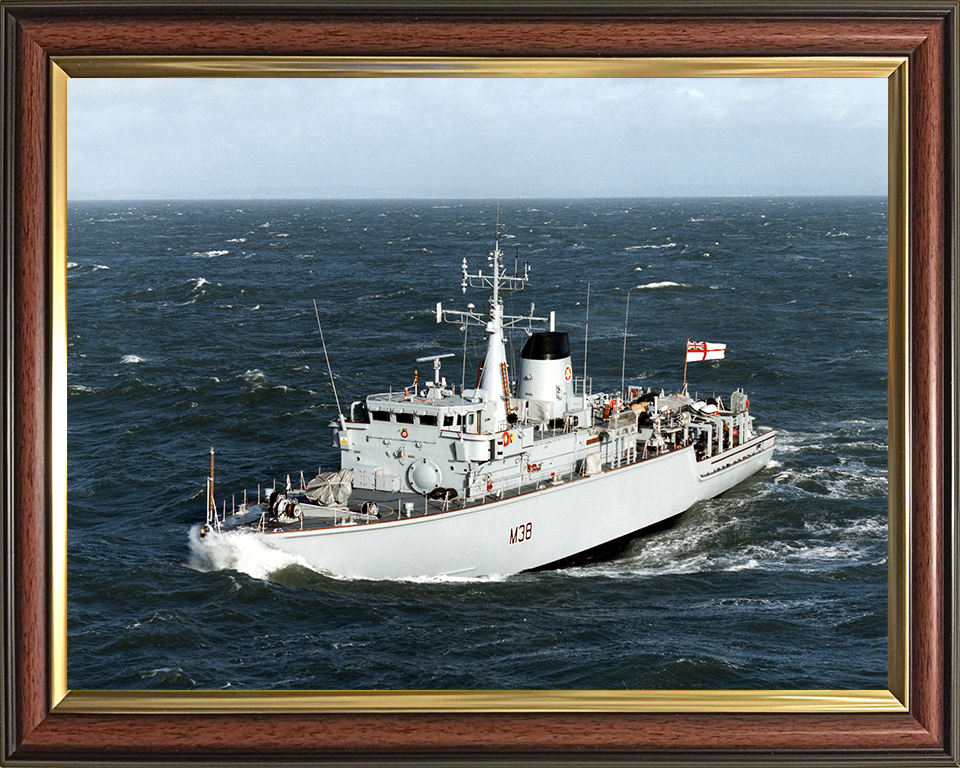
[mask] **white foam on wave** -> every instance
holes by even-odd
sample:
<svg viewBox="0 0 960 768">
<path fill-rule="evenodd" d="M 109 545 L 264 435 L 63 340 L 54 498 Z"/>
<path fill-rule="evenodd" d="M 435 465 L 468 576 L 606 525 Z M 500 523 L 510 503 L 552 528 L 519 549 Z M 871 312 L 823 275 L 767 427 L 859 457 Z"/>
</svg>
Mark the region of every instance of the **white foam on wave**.
<svg viewBox="0 0 960 768">
<path fill-rule="evenodd" d="M 458 575 L 444 575 L 400 578 L 396 580 L 402 582 L 418 584 L 436 584 L 469 583 L 498 583 L 506 581 L 508 577 L 497 574 L 489 574 L 480 576 Z"/>
<path fill-rule="evenodd" d="M 677 287 L 685 288 L 690 287 L 688 284 L 682 284 L 671 281 L 662 281 L 639 286 L 638 289 L 655 289 Z"/>
<path fill-rule="evenodd" d="M 804 529 L 814 535 L 835 537 L 839 534 L 845 537 L 877 537 L 886 535 L 888 530 L 886 517 L 865 517 L 848 521 L 838 522 L 824 522 L 814 523 L 809 521 L 804 523 Z"/>
<path fill-rule="evenodd" d="M 127 354 L 121 359 L 121 363 L 128 364 L 133 364 L 140 363 L 145 361 L 145 359 L 133 354 Z"/>
<path fill-rule="evenodd" d="M 615 579 L 630 578 L 650 578 L 667 575 L 689 574 L 725 570 L 743 565 L 745 559 L 725 549 L 711 545 L 710 541 L 726 535 L 730 531 L 742 525 L 738 517 L 730 516 L 723 519 L 713 516 L 698 520 L 691 526 L 680 526 L 645 539 L 639 551 L 625 558 L 571 569 L 570 575 L 583 577 L 602 576 Z"/>
<path fill-rule="evenodd" d="M 68 270 L 69 269 L 78 267 L 78 264 L 74 262 L 68 262 L 66 266 Z"/>
<path fill-rule="evenodd" d="M 763 541 L 752 541 L 750 499 L 729 499 L 722 502 L 704 502 L 709 508 L 690 513 L 691 517 L 676 527 L 645 537 L 634 544 L 636 550 L 615 560 L 596 563 L 566 571 L 571 576 L 629 579 L 725 572 L 756 571 L 778 572 L 785 567 L 797 572 L 817 572 L 874 563 L 878 546 L 882 547 L 887 535 L 886 520 L 882 515 L 860 517 L 850 520 L 836 520 L 806 523 L 801 531 L 787 526 L 780 532 L 765 535 Z"/>
<path fill-rule="evenodd" d="M 871 469 L 861 462 L 849 462 L 838 466 L 803 468 L 787 468 L 777 473 L 773 480 L 774 488 L 779 495 L 817 497 L 825 497 L 850 500 L 862 500 L 884 498 L 888 493 L 888 480 L 885 468 Z"/>
<path fill-rule="evenodd" d="M 677 243 L 671 242 L 664 244 L 653 244 L 629 246 L 624 248 L 625 251 L 650 250 L 657 250 L 677 247 Z"/>
<path fill-rule="evenodd" d="M 267 379 L 266 375 L 259 369 L 249 369 L 243 374 L 242 378 L 249 383 L 261 383 L 266 381 Z"/>
<path fill-rule="evenodd" d="M 211 258 L 229 254 L 229 250 L 209 250 L 211 251 L 199 252 L 193 252 L 190 256 Z"/>
<path fill-rule="evenodd" d="M 247 241 L 247 238 L 243 237 L 239 237 L 241 238 L 235 238 L 229 239 L 225 242 L 232 243 L 242 243 Z"/>
<path fill-rule="evenodd" d="M 209 281 L 202 277 L 196 278 L 194 282 L 195 282 L 193 290 L 198 290 L 204 285 L 208 285 Z"/>
<path fill-rule="evenodd" d="M 200 525 L 194 525 L 189 532 L 190 558 L 186 566 L 202 572 L 229 570 L 236 571 L 258 579 L 267 579 L 273 573 L 292 566 L 298 566 L 315 571 L 303 558 L 286 553 L 269 546 L 254 534 L 243 531 L 230 531 L 223 533 L 210 533 L 203 537 L 199 535 Z"/>
<path fill-rule="evenodd" d="M 103 265 L 96 265 L 98 264 L 93 265 L 93 271 L 102 270 L 109 270 L 110 268 L 109 266 Z"/>
</svg>

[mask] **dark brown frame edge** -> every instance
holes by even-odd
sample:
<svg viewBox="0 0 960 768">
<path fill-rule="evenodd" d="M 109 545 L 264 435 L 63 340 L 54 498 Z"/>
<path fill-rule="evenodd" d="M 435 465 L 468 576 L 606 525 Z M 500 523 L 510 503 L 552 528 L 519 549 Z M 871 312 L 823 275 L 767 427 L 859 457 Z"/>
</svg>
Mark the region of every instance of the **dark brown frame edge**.
<svg viewBox="0 0 960 768">
<path fill-rule="evenodd" d="M 958 766 L 957 596 L 957 268 L 957 0 L 898 0 L 762 3 L 696 0 L 686 3 L 411 3 L 398 5 L 291 2 L 93 2 L 86 0 L 0 1 L 2 20 L 2 200 L 0 206 L 3 396 L 3 710 L 0 761 L 8 765 L 194 763 L 534 764 L 891 765 Z M 52 440 L 49 409 L 50 307 L 48 192 L 50 56 L 111 54 L 549 56 L 898 55 L 909 56 L 910 272 L 912 471 L 910 712 L 904 714 L 760 715 L 611 714 L 309 715 L 67 715 L 51 712 L 48 615 L 50 494 L 47 460 Z"/>
</svg>

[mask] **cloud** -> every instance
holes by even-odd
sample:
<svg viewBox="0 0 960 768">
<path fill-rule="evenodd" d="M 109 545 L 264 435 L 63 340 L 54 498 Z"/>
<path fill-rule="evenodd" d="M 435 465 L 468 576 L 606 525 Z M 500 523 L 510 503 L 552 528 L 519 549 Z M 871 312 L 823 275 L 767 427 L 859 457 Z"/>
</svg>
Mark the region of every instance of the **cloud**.
<svg viewBox="0 0 960 768">
<path fill-rule="evenodd" d="M 886 85 L 884 80 L 744 79 L 378 78 L 200 79 L 71 79 L 68 84 L 68 180 L 70 197 L 161 197 L 218 198 L 270 196 L 313 197 L 570 197 L 668 195 L 773 194 L 788 189 L 806 194 L 883 194 L 886 187 Z"/>
</svg>

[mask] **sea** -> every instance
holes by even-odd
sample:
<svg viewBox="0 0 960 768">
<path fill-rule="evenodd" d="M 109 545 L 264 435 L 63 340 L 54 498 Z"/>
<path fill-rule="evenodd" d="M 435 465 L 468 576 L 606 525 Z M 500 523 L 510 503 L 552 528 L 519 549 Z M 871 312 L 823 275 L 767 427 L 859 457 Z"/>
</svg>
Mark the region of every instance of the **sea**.
<svg viewBox="0 0 960 768">
<path fill-rule="evenodd" d="M 662 199 L 69 202 L 68 208 L 68 684 L 71 689 L 415 690 L 883 689 L 887 688 L 887 202 L 885 197 L 738 197 Z M 637 537 L 618 555 L 585 566 L 516 575 L 381 582 L 336 578 L 242 534 L 200 539 L 212 447 L 218 503 L 240 503 L 243 491 L 340 467 L 328 425 L 338 411 L 318 327 L 318 317 L 341 407 L 372 393 L 403 389 L 431 372 L 415 358 L 453 352 L 443 363 L 448 382 L 470 385 L 485 347 L 480 333 L 436 322 L 435 307 L 484 306 L 485 295 L 461 288 L 461 263 L 483 270 L 498 237 L 509 271 L 530 266 L 530 283 L 507 299 L 508 314 L 556 312 L 557 330 L 569 331 L 575 372 L 592 378 L 594 391 L 619 391 L 622 370 L 627 384 L 674 393 L 682 385 L 686 340 L 727 344 L 726 359 L 688 365 L 688 387 L 702 397 L 745 389 L 758 427 L 778 432 L 775 457 L 765 469 L 720 497 L 698 503 L 667 526 Z M 516 360 L 525 337 L 521 331 L 509 341 L 508 359 Z M 604 499 L 598 497 L 582 516 L 602 515 Z"/>
</svg>

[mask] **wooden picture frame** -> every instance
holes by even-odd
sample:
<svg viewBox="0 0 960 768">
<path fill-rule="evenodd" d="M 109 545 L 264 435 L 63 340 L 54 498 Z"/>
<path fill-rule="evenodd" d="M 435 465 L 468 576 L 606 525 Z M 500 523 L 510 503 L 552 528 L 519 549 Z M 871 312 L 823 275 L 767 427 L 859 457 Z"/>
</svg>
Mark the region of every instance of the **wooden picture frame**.
<svg viewBox="0 0 960 768">
<path fill-rule="evenodd" d="M 77 2 L 3 2 L 2 224 L 4 384 L 3 762 L 12 764 L 184 762 L 537 763 L 764 764 L 833 763 L 958 765 L 957 592 L 957 1 L 852 3 L 512 5 L 288 3 Z M 428 701 L 384 695 L 374 707 L 345 694 L 318 718 L 316 699 L 289 694 L 234 694 L 229 700 L 179 694 L 120 699 L 68 696 L 59 669 L 66 652 L 64 615 L 50 595 L 65 594 L 63 569 L 51 552 L 65 546 L 65 450 L 54 426 L 62 423 L 64 372 L 55 347 L 66 315 L 54 262 L 65 215 L 64 156 L 55 127 L 65 117 L 59 60 L 96 73 L 98 60 L 117 55 L 149 61 L 205 58 L 242 69 L 244 57 L 393 57 L 581 59 L 603 58 L 866 57 L 902 58 L 904 64 L 890 81 L 891 95 L 905 105 L 903 120 L 891 120 L 894 169 L 907 183 L 892 191 L 890 236 L 906 260 L 891 271 L 891 314 L 903 316 L 904 338 L 891 339 L 891 366 L 905 369 L 890 391 L 905 396 L 905 412 L 891 411 L 891 465 L 907 468 L 891 487 L 891 498 L 903 500 L 905 530 L 891 530 L 891 551 L 905 552 L 904 562 L 891 558 L 891 589 L 902 608 L 903 633 L 892 631 L 891 691 L 881 700 L 851 705 L 829 692 L 787 705 L 787 695 L 729 697 L 729 705 L 698 707 L 665 694 L 657 706 L 585 699 L 560 708 L 554 699 L 513 708 L 497 697 L 469 708 L 436 694 Z"/>
</svg>

